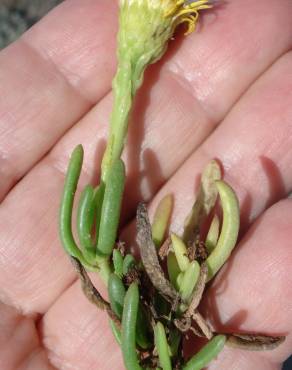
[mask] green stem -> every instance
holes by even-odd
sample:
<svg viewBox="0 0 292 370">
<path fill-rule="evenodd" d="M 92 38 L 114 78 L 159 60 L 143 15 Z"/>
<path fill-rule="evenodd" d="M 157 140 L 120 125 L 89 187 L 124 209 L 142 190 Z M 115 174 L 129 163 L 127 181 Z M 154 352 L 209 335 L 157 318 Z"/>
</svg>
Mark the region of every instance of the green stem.
<svg viewBox="0 0 292 370">
<path fill-rule="evenodd" d="M 124 58 L 123 57 L 119 64 L 116 75 L 113 82 L 113 87 L 114 99 L 113 110 L 111 116 L 109 138 L 102 162 L 102 172 L 101 176 L 103 181 L 107 183 L 108 173 L 111 166 L 121 155 L 123 150 L 128 127 L 128 119 L 133 97 L 132 80 L 132 72 L 131 63 Z"/>
<path fill-rule="evenodd" d="M 100 257 L 95 257 L 97 265 L 98 265 L 99 269 L 99 274 L 106 286 L 108 285 L 108 281 L 109 277 L 112 272 L 108 258 Z"/>
</svg>

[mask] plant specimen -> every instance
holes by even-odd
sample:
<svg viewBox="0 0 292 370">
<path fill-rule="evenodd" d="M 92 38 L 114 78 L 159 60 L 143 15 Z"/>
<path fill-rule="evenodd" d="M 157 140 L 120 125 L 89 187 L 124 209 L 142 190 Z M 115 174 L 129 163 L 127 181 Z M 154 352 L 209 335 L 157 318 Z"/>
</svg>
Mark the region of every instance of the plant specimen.
<svg viewBox="0 0 292 370">
<path fill-rule="evenodd" d="M 70 256 L 80 278 L 83 290 L 88 299 L 98 307 L 107 311 L 113 333 L 122 350 L 125 365 L 128 370 L 145 369 L 175 369 L 194 370 L 204 368 L 227 345 L 253 350 L 271 349 L 279 345 L 285 338 L 251 334 L 230 334 L 214 332 L 199 310 L 199 305 L 207 285 L 228 259 L 237 241 L 240 223 L 239 206 L 235 192 L 222 178 L 221 168 L 216 160 L 211 161 L 202 173 L 201 182 L 196 201 L 185 221 L 183 235 L 172 234 L 166 236 L 173 203 L 171 195 L 163 198 L 159 204 L 151 225 L 145 203 L 139 203 L 137 210 L 137 241 L 142 261 L 137 261 L 131 253 L 126 253 L 118 238 L 118 229 L 126 175 L 125 165 L 121 157 L 127 133 L 129 115 L 135 92 L 142 85 L 145 68 L 162 57 L 178 25 L 184 22 L 187 26 L 186 34 L 194 31 L 200 11 L 211 8 L 214 4 L 208 0 L 120 0 L 120 28 L 118 38 L 118 63 L 117 72 L 113 82 L 114 102 L 111 118 L 109 138 L 101 165 L 101 178 L 98 186 L 87 185 L 81 194 L 77 215 L 77 229 L 79 244 L 75 241 L 72 230 L 72 214 L 74 199 L 83 161 L 83 149 L 80 144 L 73 152 L 68 169 L 60 213 L 60 233 L 63 246 Z M 207 344 L 189 360 L 183 355 L 183 339 L 190 331 L 206 340 Z M 93 285 L 86 271 L 97 271 L 107 285 L 109 301 L 105 300 Z M 217 211 L 218 198 L 222 211 L 221 220 Z M 207 227 L 207 233 L 202 232 Z"/>
</svg>

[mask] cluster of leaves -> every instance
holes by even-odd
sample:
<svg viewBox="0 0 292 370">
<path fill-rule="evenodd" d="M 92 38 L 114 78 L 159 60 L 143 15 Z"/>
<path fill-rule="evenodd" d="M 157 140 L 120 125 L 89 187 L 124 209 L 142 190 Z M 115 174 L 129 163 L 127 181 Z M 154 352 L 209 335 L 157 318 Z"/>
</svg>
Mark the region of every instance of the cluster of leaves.
<svg viewBox="0 0 292 370">
<path fill-rule="evenodd" d="M 95 189 L 89 185 L 85 187 L 80 198 L 77 216 L 77 227 L 80 249 L 75 241 L 71 227 L 73 203 L 82 164 L 83 154 L 82 146 L 78 146 L 73 153 L 68 170 L 60 216 L 60 228 L 63 245 L 71 257 L 82 284 L 83 290 L 88 299 L 98 307 L 108 312 L 113 333 L 123 352 L 125 366 L 128 370 L 145 369 L 161 369 L 165 370 L 178 369 L 191 370 L 202 369 L 221 351 L 225 344 L 252 350 L 272 349 L 281 343 L 284 338 L 242 334 L 219 334 L 213 331 L 198 309 L 207 284 L 217 273 L 229 257 L 236 243 L 239 229 L 239 207 L 236 195 L 230 186 L 222 180 L 220 167 L 216 161 L 211 161 L 202 174 L 201 183 L 196 202 L 185 222 L 183 235 L 167 234 L 174 201 L 171 195 L 164 197 L 158 205 L 151 226 L 145 204 L 139 204 L 137 211 L 137 242 L 140 250 L 141 262 L 136 261 L 130 252 L 126 254 L 124 244 L 116 241 L 120 210 L 125 180 L 124 164 L 121 160 L 116 161 L 109 172 L 106 185 L 103 183 Z M 189 360 L 185 361 L 183 353 L 183 339 L 190 331 L 209 342 Z M 85 269 L 101 271 L 108 288 L 109 303 L 102 297 L 93 285 Z M 216 211 L 216 205 L 219 194 L 222 211 L 222 223 Z M 207 225 L 208 232 L 202 232 Z"/>
</svg>

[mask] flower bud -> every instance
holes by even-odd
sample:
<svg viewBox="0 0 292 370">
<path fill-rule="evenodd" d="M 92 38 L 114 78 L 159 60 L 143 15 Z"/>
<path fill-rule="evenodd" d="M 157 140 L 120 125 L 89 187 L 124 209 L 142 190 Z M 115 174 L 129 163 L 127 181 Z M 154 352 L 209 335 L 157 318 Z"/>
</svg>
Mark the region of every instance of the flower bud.
<svg viewBox="0 0 292 370">
<path fill-rule="evenodd" d="M 172 36 L 177 26 L 182 23 L 188 23 L 188 29 L 186 34 L 191 33 L 195 28 L 199 15 L 198 10 L 207 9 L 211 7 L 210 0 L 149 0 L 120 0 L 121 11 L 120 12 L 119 53 L 120 60 L 123 59 L 131 64 L 133 80 L 141 80 L 144 69 L 147 65 L 153 63 L 162 57 L 166 49 L 168 41 Z"/>
</svg>

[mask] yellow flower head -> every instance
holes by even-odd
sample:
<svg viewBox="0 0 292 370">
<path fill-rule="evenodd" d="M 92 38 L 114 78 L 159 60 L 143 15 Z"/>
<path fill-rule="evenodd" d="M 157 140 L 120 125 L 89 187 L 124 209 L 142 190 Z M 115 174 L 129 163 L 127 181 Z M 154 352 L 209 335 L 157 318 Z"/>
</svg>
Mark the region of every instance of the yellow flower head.
<svg viewBox="0 0 292 370">
<path fill-rule="evenodd" d="M 173 17 L 173 24 L 174 28 L 179 24 L 184 23 L 188 23 L 188 29 L 186 35 L 194 31 L 199 15 L 199 11 L 204 9 L 208 9 L 212 7 L 210 0 L 167 0 L 163 1 L 161 2 L 168 2 L 167 7 L 165 11 L 165 17 Z"/>
<path fill-rule="evenodd" d="M 172 36 L 177 26 L 182 23 L 188 23 L 187 34 L 194 31 L 198 18 L 200 10 L 211 8 L 211 0 L 120 0 L 120 14 L 119 49 L 119 59 L 127 60 L 131 65 L 133 69 L 134 78 L 139 79 L 147 65 L 156 61 L 161 58 L 166 49 L 168 41 Z"/>
</svg>

